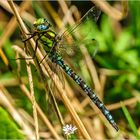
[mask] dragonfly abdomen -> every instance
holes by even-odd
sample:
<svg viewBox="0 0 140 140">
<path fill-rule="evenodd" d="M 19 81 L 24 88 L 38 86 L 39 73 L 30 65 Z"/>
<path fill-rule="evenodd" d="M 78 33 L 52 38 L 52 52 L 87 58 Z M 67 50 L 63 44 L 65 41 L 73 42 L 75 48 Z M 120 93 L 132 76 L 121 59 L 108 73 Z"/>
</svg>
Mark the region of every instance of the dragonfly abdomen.
<svg viewBox="0 0 140 140">
<path fill-rule="evenodd" d="M 52 61 L 52 62 L 56 63 L 71 77 L 83 90 L 96 105 L 101 111 L 112 126 L 118 131 L 118 128 L 112 116 L 109 111 L 108 111 L 104 105 L 97 96 L 92 90 L 77 74 L 66 64 L 64 62 L 61 56 L 57 53 L 51 52 L 53 53 L 50 53 L 49 57 Z"/>
</svg>

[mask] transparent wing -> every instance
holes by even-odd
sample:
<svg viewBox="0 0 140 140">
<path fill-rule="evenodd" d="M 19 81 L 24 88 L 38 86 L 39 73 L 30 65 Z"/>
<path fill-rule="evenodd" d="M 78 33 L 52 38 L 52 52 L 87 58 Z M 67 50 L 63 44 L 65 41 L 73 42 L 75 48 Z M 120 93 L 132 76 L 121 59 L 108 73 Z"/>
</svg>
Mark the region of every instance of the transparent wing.
<svg viewBox="0 0 140 140">
<path fill-rule="evenodd" d="M 55 63 L 51 63 L 51 66 L 50 66 L 54 73 L 57 74 L 57 75 L 62 83 L 64 89 L 65 85 L 65 79 L 64 74 L 61 68 Z M 54 89 L 55 89 L 55 88 L 54 87 Z"/>
<path fill-rule="evenodd" d="M 97 20 L 98 20 L 101 13 L 101 12 L 97 7 L 93 6 L 75 25 L 67 29 L 62 35 L 62 40 L 59 45 L 59 48 L 64 48 L 69 55 L 68 50 L 72 49 L 71 50 L 73 51 L 77 48 L 82 44 L 89 46 L 95 49 L 95 52 L 97 52 L 98 48 L 97 42 L 95 46 L 95 42 L 96 38 L 95 32 L 96 28 L 94 25 L 96 25 Z"/>
<path fill-rule="evenodd" d="M 90 52 L 92 52 L 91 56 L 94 57 L 97 53 L 99 48 L 99 44 L 97 40 L 90 38 L 86 38 L 81 41 L 77 41 L 70 43 L 72 44 L 64 43 L 60 44 L 61 47 L 58 49 L 60 50 L 62 55 L 66 53 L 67 51 L 67 55 L 71 56 L 75 51 L 76 53 L 76 51 L 80 45 L 84 44 L 89 51 Z"/>
<path fill-rule="evenodd" d="M 96 23 L 101 13 L 101 12 L 97 7 L 93 6 L 90 10 L 88 10 L 84 16 L 73 26 L 69 28 L 65 31 L 63 31 L 65 32 L 61 35 L 63 39 L 64 36 L 66 38 L 70 35 L 71 35 L 78 30 L 79 30 L 81 25 L 84 24 L 85 24 L 85 22 L 91 21 Z"/>
</svg>

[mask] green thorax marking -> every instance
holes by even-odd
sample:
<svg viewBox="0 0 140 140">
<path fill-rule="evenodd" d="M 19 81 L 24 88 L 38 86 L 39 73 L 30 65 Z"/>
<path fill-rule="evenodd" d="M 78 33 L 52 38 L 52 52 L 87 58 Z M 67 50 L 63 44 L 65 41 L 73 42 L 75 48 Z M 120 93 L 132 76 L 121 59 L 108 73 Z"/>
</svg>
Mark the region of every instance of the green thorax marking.
<svg viewBox="0 0 140 140">
<path fill-rule="evenodd" d="M 53 46 L 54 42 L 55 44 L 55 39 L 56 35 L 53 31 L 49 30 L 49 31 L 44 32 L 46 33 L 42 33 L 42 36 L 40 38 L 41 43 L 44 44 L 45 48 L 44 46 L 45 51 L 49 51 Z M 46 48 L 46 46 L 47 46 L 47 47 Z"/>
</svg>

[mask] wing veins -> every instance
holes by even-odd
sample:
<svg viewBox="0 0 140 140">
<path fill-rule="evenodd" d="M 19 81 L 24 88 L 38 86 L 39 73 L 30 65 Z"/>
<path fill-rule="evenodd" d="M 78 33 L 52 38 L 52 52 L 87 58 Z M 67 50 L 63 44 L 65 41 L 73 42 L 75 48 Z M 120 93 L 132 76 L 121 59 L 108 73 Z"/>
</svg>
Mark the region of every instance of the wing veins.
<svg viewBox="0 0 140 140">
<path fill-rule="evenodd" d="M 93 18 L 96 23 L 98 19 L 101 13 L 101 12 L 97 7 L 93 6 L 92 8 L 87 11 L 85 15 L 81 18 L 75 26 L 69 29 L 68 29 L 65 31 L 63 31 L 65 32 L 61 35 L 66 37 L 73 32 L 77 27 L 81 25 L 82 21 L 82 19 L 84 23 L 84 19 L 87 20 L 84 18 L 89 17 L 87 16 L 91 14 L 89 13 L 94 13 Z M 66 35 L 64 34 L 67 33 Z"/>
</svg>

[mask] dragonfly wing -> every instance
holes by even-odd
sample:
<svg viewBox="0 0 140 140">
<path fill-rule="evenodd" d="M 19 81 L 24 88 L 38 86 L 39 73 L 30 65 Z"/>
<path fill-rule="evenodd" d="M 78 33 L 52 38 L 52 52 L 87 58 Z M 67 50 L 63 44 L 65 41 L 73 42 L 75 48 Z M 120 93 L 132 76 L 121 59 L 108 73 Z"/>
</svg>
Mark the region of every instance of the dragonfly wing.
<svg viewBox="0 0 140 140">
<path fill-rule="evenodd" d="M 70 58 L 71 56 L 72 55 L 78 51 L 80 51 L 79 46 L 83 44 L 84 44 L 84 45 L 88 50 L 92 57 L 96 57 L 95 56 L 97 53 L 99 48 L 99 44 L 97 40 L 95 39 L 91 39 L 93 38 L 87 39 L 86 38 L 81 41 L 77 41 L 73 42 L 70 44 L 65 44 L 67 43 L 63 44 L 65 43 L 60 44 L 61 48 L 60 46 L 59 52 L 60 50 L 62 55 L 67 53 L 67 54 Z"/>
<path fill-rule="evenodd" d="M 80 26 L 86 22 L 90 20 L 96 23 L 101 13 L 101 12 L 97 7 L 93 6 L 92 8 L 88 10 L 84 16 L 73 26 L 69 28 L 65 31 L 64 32 L 61 36 L 64 37 L 66 37 L 70 35 L 74 32 L 76 32 L 76 30 L 79 30 Z"/>
<path fill-rule="evenodd" d="M 101 12 L 97 7 L 93 6 L 79 21 L 78 23 L 73 26 L 67 29 L 62 35 L 62 40 L 60 44 L 59 43 L 59 48 L 63 48 L 63 50 L 73 50 L 77 49 L 79 45 L 84 44 L 90 44 L 90 46 L 91 46 L 93 50 L 98 47 L 94 47 L 97 45 L 94 45 L 94 41 L 92 40 L 96 39 L 95 36 L 96 38 L 95 29 L 96 31 L 96 26 L 94 26 L 97 21 L 98 20 L 101 13 Z"/>
</svg>

